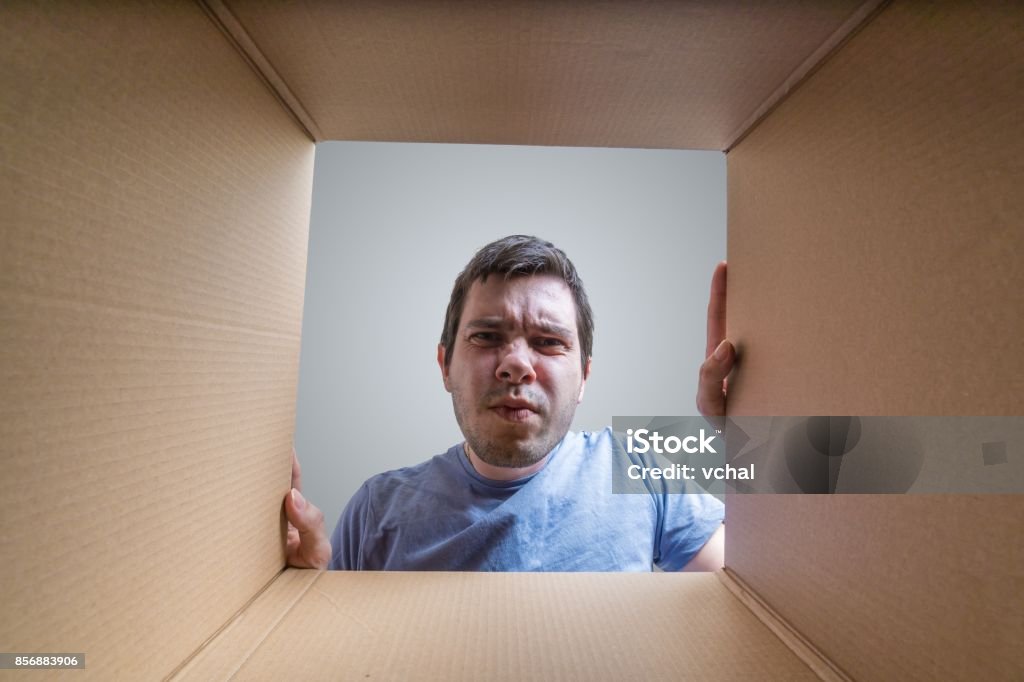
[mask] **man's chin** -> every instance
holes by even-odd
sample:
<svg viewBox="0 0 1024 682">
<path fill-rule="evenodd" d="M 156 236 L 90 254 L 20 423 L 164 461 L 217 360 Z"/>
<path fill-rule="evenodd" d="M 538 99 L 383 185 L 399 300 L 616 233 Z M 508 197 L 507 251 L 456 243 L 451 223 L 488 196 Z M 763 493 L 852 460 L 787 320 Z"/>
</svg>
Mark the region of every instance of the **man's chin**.
<svg viewBox="0 0 1024 682">
<path fill-rule="evenodd" d="M 546 453 L 536 456 L 531 453 L 501 453 L 487 452 L 485 456 L 477 456 L 485 463 L 493 467 L 512 469 L 519 469 L 529 467 L 537 463 L 544 457 Z"/>
<path fill-rule="evenodd" d="M 481 442 L 468 441 L 474 454 L 481 460 L 489 465 L 502 468 L 523 468 L 535 464 L 548 454 L 549 449 L 545 449 L 544 445 L 529 437 L 519 438 L 506 437 L 498 439 L 486 439 Z"/>
</svg>

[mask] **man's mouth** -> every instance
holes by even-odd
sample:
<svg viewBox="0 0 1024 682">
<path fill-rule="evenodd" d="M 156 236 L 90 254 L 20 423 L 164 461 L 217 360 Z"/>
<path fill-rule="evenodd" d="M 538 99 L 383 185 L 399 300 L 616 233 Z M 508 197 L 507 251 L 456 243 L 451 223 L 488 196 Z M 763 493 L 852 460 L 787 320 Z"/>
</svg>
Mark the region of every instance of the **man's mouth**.
<svg viewBox="0 0 1024 682">
<path fill-rule="evenodd" d="M 514 422 L 523 422 L 538 412 L 533 404 L 528 401 L 519 399 L 507 399 L 499 402 L 489 408 L 499 416 L 506 420 Z"/>
</svg>

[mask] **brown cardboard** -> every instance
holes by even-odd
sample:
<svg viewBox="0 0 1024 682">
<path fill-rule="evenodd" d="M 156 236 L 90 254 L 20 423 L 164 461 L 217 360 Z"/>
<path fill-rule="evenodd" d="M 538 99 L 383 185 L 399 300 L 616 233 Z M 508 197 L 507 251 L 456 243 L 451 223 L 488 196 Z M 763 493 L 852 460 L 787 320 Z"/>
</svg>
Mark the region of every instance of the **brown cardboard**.
<svg viewBox="0 0 1024 682">
<path fill-rule="evenodd" d="M 8 2 L 0 23 L 1 313 L 4 477 L 0 480 L 2 651 L 85 651 L 88 665 L 75 679 L 535 678 L 890 679 L 948 677 L 1010 679 L 1021 670 L 1022 505 L 1018 497 L 737 496 L 729 501 L 726 574 L 712 575 L 341 574 L 283 569 L 280 505 L 288 485 L 314 138 L 731 149 L 729 155 L 730 334 L 743 348 L 743 363 L 729 387 L 735 413 L 1020 414 L 1021 193 L 1021 11 L 1016 7 L 862 3 L 541 3 L 537 2 L 175 3 L 156 0 L 146 5 Z"/>
<path fill-rule="evenodd" d="M 948 2 L 929 10 L 912 1 L 890 5 L 728 154 L 730 335 L 747 347 L 742 370 L 733 380 L 730 409 L 737 414 L 1012 415 L 1024 413 L 1024 358 L 1020 352 L 1024 275 L 1021 258 L 1024 193 L 1019 192 L 1024 58 L 1020 11 Z"/>
<path fill-rule="evenodd" d="M 287 569 L 278 576 L 218 632 L 200 647 L 171 677 L 175 679 L 216 680 L 231 679 L 282 622 L 320 576 L 317 571 L 307 570 Z M 330 637 L 331 631 L 320 631 L 313 634 Z"/>
<path fill-rule="evenodd" d="M 228 0 L 224 4 L 319 127 L 325 139 L 658 148 L 725 149 L 752 113 L 865 3 L 857 0 L 823 2 L 652 2 L 639 7 L 630 2 L 506 2 L 409 1 L 332 3 L 309 0 L 289 4 Z"/>
<path fill-rule="evenodd" d="M 837 50 L 849 40 L 879 12 L 886 6 L 888 0 L 874 0 L 864 3 L 837 28 L 810 54 L 799 64 L 773 92 L 764 99 L 758 107 L 728 138 L 722 149 L 728 152 L 741 141 L 744 136 L 755 128 L 760 121 L 764 118 L 793 91 L 798 87 Z"/>
<path fill-rule="evenodd" d="M 500 680 L 553 679 L 578 680 L 611 679 L 677 680 L 702 678 L 816 680 L 817 676 L 711 574 L 544 574 L 332 572 L 289 571 L 283 577 L 299 572 L 316 577 L 254 652 L 220 651 L 220 642 L 214 640 L 207 657 L 224 661 L 236 679 L 361 679 Z M 180 680 L 223 679 L 204 670 L 184 670 Z"/>
<path fill-rule="evenodd" d="M 5 4 L 0 29 L 0 145 L 2 155 L 0 277 L 0 381 L 4 393 L 0 423 L 4 470 L 0 480 L 0 536 L 2 543 L 0 649 L 7 652 L 84 652 L 88 663 L 75 679 L 154 679 L 170 673 L 282 569 L 280 502 L 288 488 L 314 147 L 197 5 L 188 3 L 100 4 L 15 2 Z"/>
<path fill-rule="evenodd" d="M 794 629 L 807 637 L 826 658 L 856 680 L 889 679 L 1014 679 L 1021 668 L 1022 559 L 1021 526 L 1023 518 L 1019 496 L 885 495 L 750 495 L 728 499 L 727 565 L 767 604 Z"/>
<path fill-rule="evenodd" d="M 762 623 L 802 661 L 812 670 L 819 679 L 828 682 L 845 682 L 851 679 L 830 660 L 826 658 L 812 642 L 789 624 L 754 591 L 728 568 L 724 568 L 717 572 L 722 582 L 731 593 L 748 608 L 757 619 Z"/>
<path fill-rule="evenodd" d="M 266 85 L 312 140 L 317 141 L 325 139 L 319 127 L 273 66 L 263 54 L 261 49 L 251 38 L 228 8 L 219 0 L 201 0 L 200 4 L 214 23 L 218 26 L 235 49 L 248 61 L 254 72 Z"/>
<path fill-rule="evenodd" d="M 950 3 L 894 3 L 883 11 L 730 152 L 728 159 L 729 243 L 729 331 L 744 349 L 743 366 L 730 382 L 730 408 L 738 414 L 1009 415 L 1024 413 L 1024 363 L 1020 351 L 1024 252 L 1021 124 L 1024 47 L 1020 7 Z M 727 565 L 796 629 L 812 639 L 825 655 L 856 679 L 1014 679 L 1024 668 L 1024 541 L 1024 500 L 1019 496 L 770 496 L 735 496 L 728 501 Z"/>
</svg>

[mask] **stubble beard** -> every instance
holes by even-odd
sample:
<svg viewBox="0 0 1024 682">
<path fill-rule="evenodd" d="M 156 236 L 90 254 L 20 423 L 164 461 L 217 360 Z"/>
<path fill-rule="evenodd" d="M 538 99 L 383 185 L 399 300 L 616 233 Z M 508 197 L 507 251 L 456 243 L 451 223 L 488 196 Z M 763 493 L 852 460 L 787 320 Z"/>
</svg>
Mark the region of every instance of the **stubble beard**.
<svg viewBox="0 0 1024 682">
<path fill-rule="evenodd" d="M 575 405 L 559 406 L 551 412 L 542 406 L 537 415 L 543 422 L 540 431 L 526 437 L 502 436 L 496 433 L 489 433 L 486 422 L 497 417 L 488 414 L 491 401 L 509 394 L 505 392 L 489 394 L 476 404 L 466 405 L 457 392 L 452 391 L 453 406 L 457 422 L 472 452 L 488 465 L 505 468 L 524 468 L 537 463 L 550 453 L 555 446 L 563 439 L 569 428 L 575 411 Z M 469 411 L 475 411 L 478 421 L 468 417 Z M 529 397 L 531 396 L 516 393 L 516 397 Z"/>
</svg>

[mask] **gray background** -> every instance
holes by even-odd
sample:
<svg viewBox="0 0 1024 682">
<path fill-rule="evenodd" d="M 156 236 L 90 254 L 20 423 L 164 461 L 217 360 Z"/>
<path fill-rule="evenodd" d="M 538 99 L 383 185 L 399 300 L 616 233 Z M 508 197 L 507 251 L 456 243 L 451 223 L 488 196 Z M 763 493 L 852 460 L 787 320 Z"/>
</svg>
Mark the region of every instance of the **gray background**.
<svg viewBox="0 0 1024 682">
<path fill-rule="evenodd" d="M 454 277 L 482 244 L 511 233 L 533 234 L 551 241 L 569 254 L 584 281 L 596 318 L 593 370 L 572 428 L 591 431 L 611 424 L 613 414 L 693 414 L 697 372 L 704 353 L 707 296 L 713 267 L 725 257 L 726 197 L 725 154 L 699 151 L 329 142 L 317 145 L 298 392 L 295 444 L 303 470 L 304 495 L 324 511 L 328 533 L 358 485 L 375 473 L 421 462 L 462 440 L 434 357 Z"/>
</svg>

